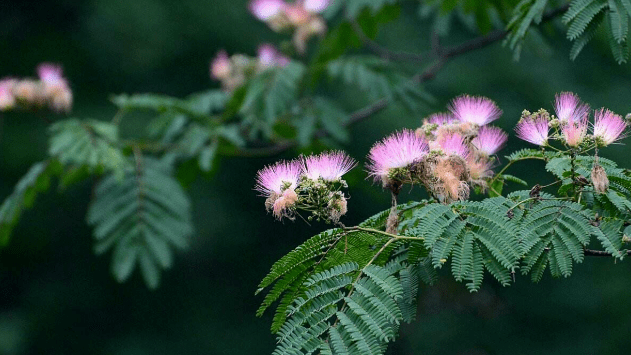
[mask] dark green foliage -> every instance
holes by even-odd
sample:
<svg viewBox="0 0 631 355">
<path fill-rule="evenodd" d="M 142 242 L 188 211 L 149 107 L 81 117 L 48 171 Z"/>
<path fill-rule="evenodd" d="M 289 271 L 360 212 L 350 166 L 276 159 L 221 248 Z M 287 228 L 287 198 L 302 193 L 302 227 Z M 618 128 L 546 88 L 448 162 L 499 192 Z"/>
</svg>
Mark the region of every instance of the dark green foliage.
<svg viewBox="0 0 631 355">
<path fill-rule="evenodd" d="M 507 28 L 510 32 L 505 43 L 507 43 L 510 49 L 515 50 L 517 58 L 521 49 L 521 45 L 528 31 L 533 24 L 537 25 L 541 22 L 543 14 L 549 1 L 547 0 L 521 0 L 516 6 L 513 12 L 513 16 L 507 26 Z"/>
<path fill-rule="evenodd" d="M 430 20 L 433 24 L 433 29 L 438 35 L 443 36 L 448 35 L 455 22 L 460 22 L 473 32 L 479 32 L 486 33 L 493 29 L 497 29 L 503 27 L 508 20 L 516 1 L 512 0 L 430 0 L 421 2 L 418 12 L 421 19 L 425 21 Z"/>
<path fill-rule="evenodd" d="M 101 254 L 113 248 L 112 261 L 112 273 L 119 282 L 127 281 L 137 264 L 148 287 L 157 288 L 160 278 L 160 269 L 166 269 L 171 266 L 173 257 L 173 248 L 185 248 L 188 244 L 187 239 L 192 232 L 189 200 L 179 184 L 172 176 L 171 168 L 153 159 L 136 156 L 133 168 L 125 169 L 122 180 L 112 175 L 107 176 L 96 186 L 95 197 L 88 211 L 87 220 L 89 224 L 94 226 L 94 236 L 96 240 L 95 253 Z"/>
<path fill-rule="evenodd" d="M 288 114 L 288 110 L 294 105 L 299 93 L 300 87 L 300 82 L 303 78 L 305 71 L 304 65 L 298 62 L 293 61 L 284 67 L 271 68 L 254 77 L 247 85 L 244 98 L 239 110 L 239 113 L 244 116 L 244 122 L 250 129 L 250 135 L 253 139 L 258 133 L 262 133 L 267 139 L 273 137 L 273 127 L 282 115 Z"/>
<path fill-rule="evenodd" d="M 49 189 L 51 176 L 59 174 L 61 167 L 57 161 L 53 160 L 36 163 L 29 170 L 18 182 L 15 187 L 13 192 L 6 198 L 0 207 L 0 246 L 6 245 L 9 241 L 13 229 L 18 222 L 22 212 L 32 206 L 38 193 L 43 192 Z"/>
<path fill-rule="evenodd" d="M 571 59 L 575 59 L 583 48 L 597 33 L 598 29 L 602 29 L 605 38 L 611 49 L 615 59 L 620 64 L 626 62 L 629 55 L 629 51 L 627 42 L 627 38 L 629 23 L 629 16 L 631 16 L 631 3 L 627 0 L 574 0 L 565 14 L 563 20 L 568 26 L 567 38 L 575 42 L 570 54 Z"/>
<path fill-rule="evenodd" d="M 395 99 L 399 100 L 411 110 L 415 110 L 418 105 L 419 101 L 432 101 L 432 98 L 416 83 L 412 82 L 396 71 L 394 66 L 390 63 L 373 56 L 346 56 L 329 62 L 327 67 L 329 75 L 333 78 L 340 80 L 349 85 L 355 85 L 363 92 L 367 93 L 368 97 L 373 100 L 384 98 L 391 100 Z"/>
<path fill-rule="evenodd" d="M 349 19 L 355 19 L 366 9 L 373 14 L 377 13 L 387 5 L 397 4 L 398 0 L 347 0 L 343 1 L 332 1 L 324 13 L 324 18 L 333 18 L 338 12 L 342 11 L 345 17 Z"/>
</svg>

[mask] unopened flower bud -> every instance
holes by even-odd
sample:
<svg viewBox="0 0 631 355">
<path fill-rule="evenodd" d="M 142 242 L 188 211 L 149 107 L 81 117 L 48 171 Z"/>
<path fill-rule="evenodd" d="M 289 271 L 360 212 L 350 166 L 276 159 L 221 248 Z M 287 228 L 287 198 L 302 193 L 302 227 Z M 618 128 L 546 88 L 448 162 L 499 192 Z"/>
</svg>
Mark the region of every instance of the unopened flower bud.
<svg viewBox="0 0 631 355">
<path fill-rule="evenodd" d="M 595 191 L 601 193 L 605 193 L 609 186 L 609 181 L 606 173 L 603 167 L 598 164 L 594 164 L 591 173 L 591 177 L 594 188 Z"/>
</svg>

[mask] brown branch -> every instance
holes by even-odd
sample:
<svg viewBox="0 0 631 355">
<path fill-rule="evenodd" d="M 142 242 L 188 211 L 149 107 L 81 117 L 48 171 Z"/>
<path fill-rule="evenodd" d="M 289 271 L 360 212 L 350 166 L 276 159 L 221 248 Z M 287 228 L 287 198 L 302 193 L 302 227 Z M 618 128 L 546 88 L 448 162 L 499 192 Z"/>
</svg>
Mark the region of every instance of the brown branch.
<svg viewBox="0 0 631 355">
<path fill-rule="evenodd" d="M 486 47 L 497 42 L 507 36 L 510 31 L 502 30 L 491 31 L 488 35 L 478 37 L 452 47 L 442 48 L 438 45 L 435 39 L 432 51 L 437 58 L 433 64 L 420 73 L 411 78 L 412 82 L 418 84 L 428 81 L 433 80 L 437 74 L 449 60 L 472 51 Z M 272 146 L 261 148 L 242 149 L 235 152 L 231 155 L 246 157 L 264 156 L 275 155 L 297 146 L 297 140 L 284 139 L 277 142 Z M 371 116 L 385 109 L 390 103 L 389 98 L 382 98 L 350 114 L 347 122 L 343 123 L 343 126 L 348 126 Z M 385 55 L 400 59 L 408 56 L 410 60 L 417 61 L 430 57 L 425 55 L 402 52 L 392 52 L 380 46 L 363 34 L 370 41 L 366 44 L 376 49 L 375 45 L 379 47 L 378 51 Z M 569 4 L 565 4 L 544 14 L 541 19 L 541 23 L 549 21 L 557 17 L 568 10 Z M 328 133 L 324 130 L 320 130 L 314 135 L 315 139 L 325 137 Z M 360 30 L 359 25 L 355 26 Z"/>
<path fill-rule="evenodd" d="M 351 23 L 354 30 L 359 37 L 361 42 L 371 51 L 383 59 L 390 61 L 401 61 L 418 62 L 426 60 L 429 56 L 429 54 L 423 54 L 401 51 L 396 51 L 390 50 L 380 45 L 366 35 L 361 27 L 357 22 L 354 21 Z"/>
<path fill-rule="evenodd" d="M 587 256 L 592 256 L 611 257 L 612 255 L 611 253 L 604 251 L 599 250 L 595 250 L 585 249 L 584 251 L 584 255 Z M 631 250 L 627 250 L 626 253 L 626 255 L 631 255 Z"/>
</svg>

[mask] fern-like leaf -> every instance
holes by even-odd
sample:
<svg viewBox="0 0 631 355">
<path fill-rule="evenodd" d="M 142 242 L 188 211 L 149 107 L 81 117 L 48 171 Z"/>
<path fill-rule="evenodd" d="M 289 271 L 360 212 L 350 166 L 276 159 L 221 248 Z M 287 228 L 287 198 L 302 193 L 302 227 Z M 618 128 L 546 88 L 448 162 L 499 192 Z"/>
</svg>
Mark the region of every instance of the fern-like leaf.
<svg viewBox="0 0 631 355">
<path fill-rule="evenodd" d="M 50 180 L 51 176 L 60 172 L 61 168 L 58 162 L 52 160 L 47 161 L 34 164 L 22 178 L 18 182 L 15 187 L 13 192 L 6 198 L 0 207 L 0 246 L 4 246 L 9 242 L 11 233 L 18 222 L 23 211 L 31 207 L 38 193 L 46 191 L 50 186 Z"/>
<path fill-rule="evenodd" d="M 122 181 L 111 175 L 106 176 L 97 186 L 95 192 L 96 196 L 88 211 L 87 220 L 89 224 L 94 226 L 94 236 L 96 240 L 95 250 L 98 255 L 113 247 L 112 262 L 112 271 L 116 279 L 120 282 L 127 280 L 136 266 L 140 266 L 142 275 L 148 287 L 155 288 L 159 285 L 160 269 L 168 269 L 172 263 L 172 248 L 184 248 L 188 245 L 187 238 L 192 232 L 192 228 L 189 199 L 177 181 L 171 175 L 170 168 L 153 159 L 136 157 L 135 168 L 125 169 Z"/>
<path fill-rule="evenodd" d="M 111 123 L 92 120 L 83 121 L 76 119 L 68 119 L 54 124 L 50 127 L 51 135 L 49 146 L 49 154 L 65 165 L 78 166 L 87 166 L 90 171 L 112 171 L 120 177 L 124 169 L 128 166 L 128 162 L 125 158 L 120 148 L 116 146 L 118 139 L 118 127 Z"/>
</svg>

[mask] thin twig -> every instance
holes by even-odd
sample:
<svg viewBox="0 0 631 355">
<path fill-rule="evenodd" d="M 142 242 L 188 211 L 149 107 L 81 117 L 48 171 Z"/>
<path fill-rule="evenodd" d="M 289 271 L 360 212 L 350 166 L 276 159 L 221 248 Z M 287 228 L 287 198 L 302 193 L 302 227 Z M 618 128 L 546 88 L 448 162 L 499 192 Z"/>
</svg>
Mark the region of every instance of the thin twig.
<svg viewBox="0 0 631 355">
<path fill-rule="evenodd" d="M 610 253 L 605 251 L 597 250 L 585 249 L 584 251 L 584 255 L 587 256 L 599 256 L 610 257 L 613 255 Z M 631 255 L 631 250 L 627 250 L 626 253 L 626 255 Z"/>
</svg>

